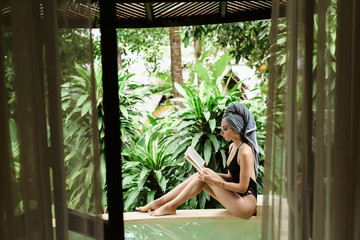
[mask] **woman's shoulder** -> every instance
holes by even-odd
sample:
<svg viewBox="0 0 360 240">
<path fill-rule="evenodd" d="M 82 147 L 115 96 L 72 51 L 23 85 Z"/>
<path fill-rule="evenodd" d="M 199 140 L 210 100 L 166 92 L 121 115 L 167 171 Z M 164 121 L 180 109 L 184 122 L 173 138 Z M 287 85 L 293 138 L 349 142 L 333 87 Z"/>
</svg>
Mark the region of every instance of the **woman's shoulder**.
<svg viewBox="0 0 360 240">
<path fill-rule="evenodd" d="M 239 148 L 238 160 L 239 160 L 243 158 L 253 157 L 253 153 L 252 148 L 249 144 L 245 143 Z"/>
</svg>

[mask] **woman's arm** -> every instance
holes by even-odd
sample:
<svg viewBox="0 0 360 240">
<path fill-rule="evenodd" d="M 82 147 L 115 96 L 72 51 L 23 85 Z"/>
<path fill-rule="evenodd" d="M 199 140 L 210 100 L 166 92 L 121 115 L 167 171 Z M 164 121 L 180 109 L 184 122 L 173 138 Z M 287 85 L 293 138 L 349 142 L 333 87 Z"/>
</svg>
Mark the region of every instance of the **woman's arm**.
<svg viewBox="0 0 360 240">
<path fill-rule="evenodd" d="M 229 174 L 229 170 L 227 174 L 223 173 L 218 173 L 218 174 L 221 178 L 227 182 L 232 181 L 232 177 L 230 173 Z"/>
<path fill-rule="evenodd" d="M 240 166 L 240 182 L 236 183 L 232 182 L 232 178 L 229 182 L 222 178 L 220 174 L 216 174 L 215 172 L 208 168 L 204 168 L 202 180 L 206 182 L 214 184 L 219 187 L 232 191 L 242 193 L 246 191 L 249 184 L 251 173 L 253 170 L 253 155 L 252 151 L 250 147 L 246 147 L 239 152 L 238 157 L 238 163 Z"/>
</svg>

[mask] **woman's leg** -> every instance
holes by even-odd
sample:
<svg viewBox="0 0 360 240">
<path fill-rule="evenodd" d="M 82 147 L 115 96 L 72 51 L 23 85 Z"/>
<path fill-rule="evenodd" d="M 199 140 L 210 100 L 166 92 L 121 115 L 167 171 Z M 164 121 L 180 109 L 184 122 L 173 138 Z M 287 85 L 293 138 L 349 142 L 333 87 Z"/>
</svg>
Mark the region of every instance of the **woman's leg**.
<svg viewBox="0 0 360 240">
<path fill-rule="evenodd" d="M 247 195 L 243 197 L 241 197 L 238 193 L 231 191 L 225 189 L 217 186 L 214 184 L 206 184 L 205 186 L 211 190 L 207 192 L 212 192 L 212 196 L 224 206 L 227 210 L 233 214 L 242 218 L 247 218 L 251 217 L 254 212 L 256 208 L 256 198 L 252 195 Z M 224 179 L 219 175 L 214 176 L 220 181 L 224 181 Z"/>
<path fill-rule="evenodd" d="M 186 180 L 177 186 L 172 190 L 163 196 L 153 201 L 142 207 L 136 207 L 136 210 L 143 211 L 141 212 L 146 212 L 150 210 L 154 210 L 160 207 L 168 202 L 172 200 L 181 193 L 186 186 L 190 183 L 193 178 L 198 177 L 197 173 L 195 173 Z"/>
<path fill-rule="evenodd" d="M 164 215 L 175 214 L 178 206 L 200 193 L 204 188 L 210 190 L 209 194 L 213 195 L 213 192 L 207 187 L 205 187 L 206 183 L 201 181 L 198 176 L 199 175 L 195 174 L 196 177 L 192 177 L 190 181 L 177 196 L 151 213 L 152 216 L 160 216 Z"/>
<path fill-rule="evenodd" d="M 256 206 L 256 198 L 252 195 L 247 195 L 243 197 L 236 193 L 217 186 L 213 184 L 208 184 L 209 188 L 212 190 L 215 195 L 217 200 L 230 212 L 235 215 L 242 218 L 247 218 L 251 217 L 255 210 Z"/>
</svg>

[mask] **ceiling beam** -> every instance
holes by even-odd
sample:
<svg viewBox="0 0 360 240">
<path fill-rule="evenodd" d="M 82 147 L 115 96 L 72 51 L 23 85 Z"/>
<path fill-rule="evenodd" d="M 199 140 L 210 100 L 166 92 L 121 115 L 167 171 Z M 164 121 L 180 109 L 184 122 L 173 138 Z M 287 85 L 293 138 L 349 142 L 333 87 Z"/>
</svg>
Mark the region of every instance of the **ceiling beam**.
<svg viewBox="0 0 360 240">
<path fill-rule="evenodd" d="M 220 10 L 221 18 L 225 18 L 226 17 L 227 5 L 227 1 L 221 1 L 220 4 Z"/>
<path fill-rule="evenodd" d="M 165 2 L 170 3 L 189 2 L 187 3 L 196 2 L 214 2 L 214 0 L 115 0 L 117 4 L 118 3 L 163 3 Z M 91 2 L 98 2 L 98 0 L 94 0 Z M 244 0 L 240 0 L 242 1 Z"/>
<path fill-rule="evenodd" d="M 238 22 L 256 20 L 267 19 L 271 19 L 271 9 L 259 9 L 246 12 L 231 14 L 228 13 L 224 18 L 221 18 L 220 14 L 214 15 L 205 16 L 187 17 L 180 17 L 169 19 L 163 19 L 159 18 L 155 19 L 151 22 L 146 19 L 141 20 L 141 19 L 122 21 L 117 19 L 116 26 L 118 28 L 145 28 L 162 27 L 185 26 L 199 25 Z"/>
<path fill-rule="evenodd" d="M 153 12 L 152 3 L 145 3 L 146 14 L 149 22 L 152 22 L 153 20 Z"/>
</svg>

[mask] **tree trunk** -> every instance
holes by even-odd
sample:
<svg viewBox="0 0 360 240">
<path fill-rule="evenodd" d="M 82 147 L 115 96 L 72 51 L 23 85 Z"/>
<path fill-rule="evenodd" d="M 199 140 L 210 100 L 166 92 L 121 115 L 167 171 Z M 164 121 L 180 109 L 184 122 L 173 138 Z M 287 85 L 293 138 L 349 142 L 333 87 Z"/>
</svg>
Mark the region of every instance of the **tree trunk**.
<svg viewBox="0 0 360 240">
<path fill-rule="evenodd" d="M 171 64 L 171 72 L 173 91 L 174 98 L 181 97 L 181 96 L 178 92 L 175 87 L 175 82 L 182 86 L 183 84 L 182 71 L 181 50 L 181 43 L 179 31 L 179 27 L 171 27 L 169 31 L 170 32 Z M 175 103 L 176 105 L 180 105 L 179 103 Z"/>
</svg>

